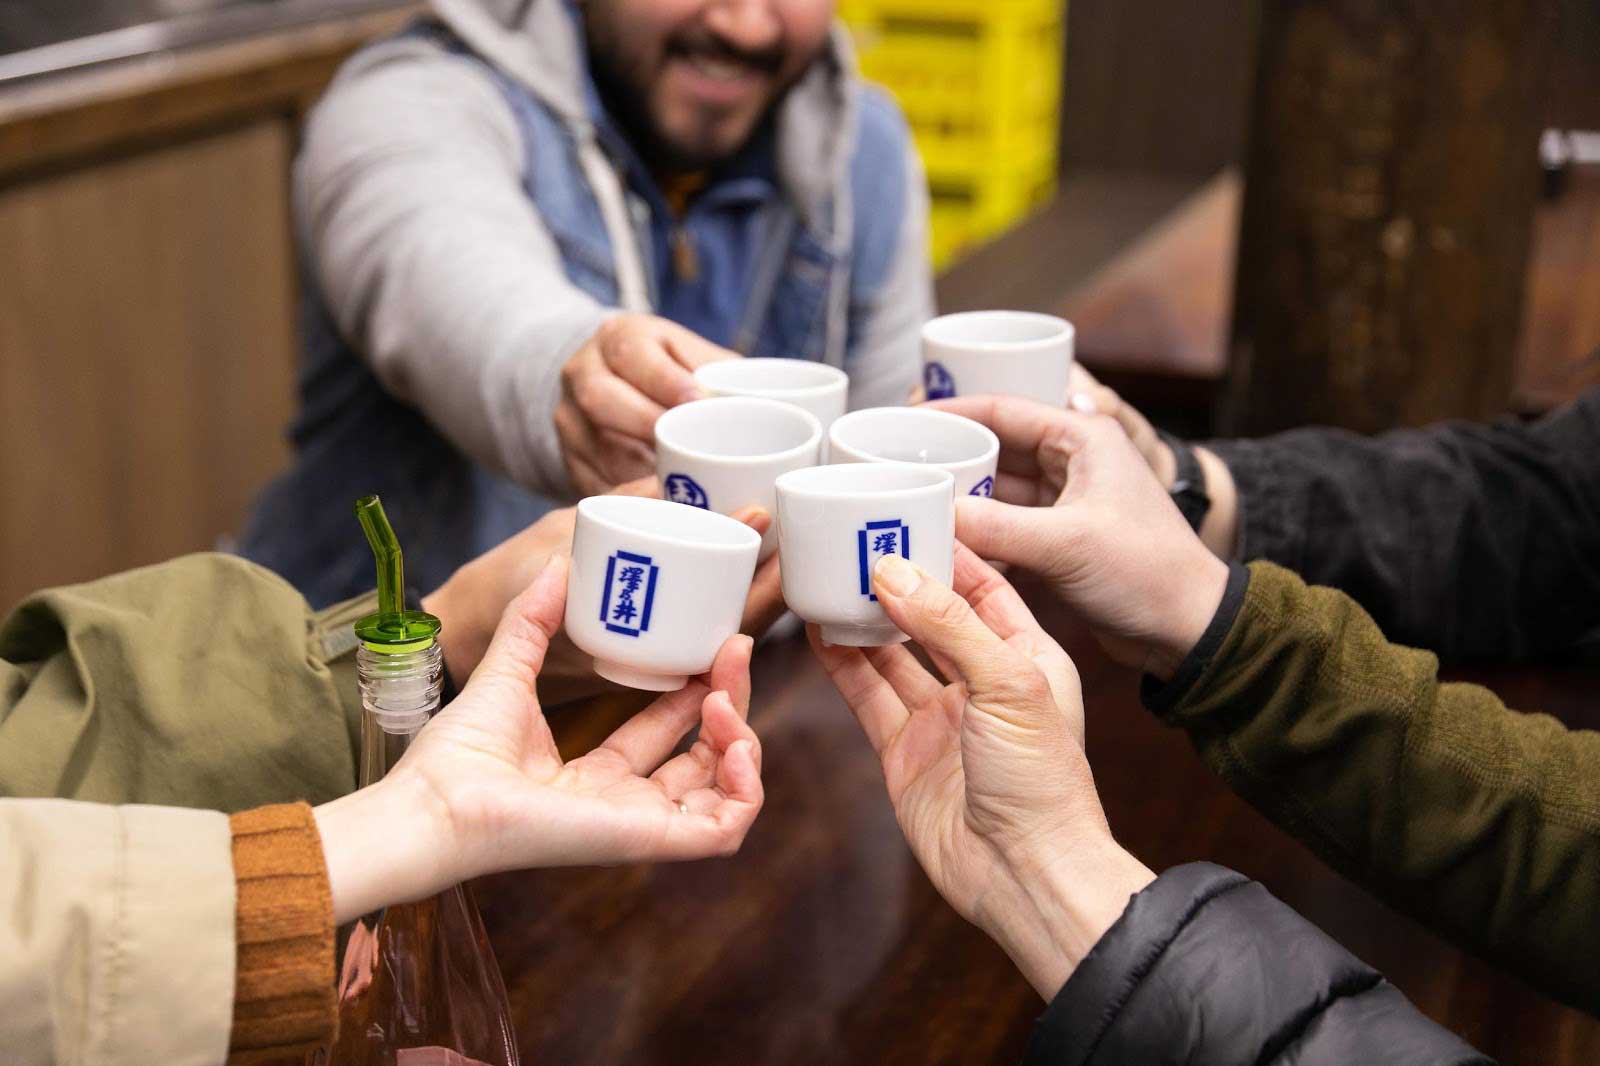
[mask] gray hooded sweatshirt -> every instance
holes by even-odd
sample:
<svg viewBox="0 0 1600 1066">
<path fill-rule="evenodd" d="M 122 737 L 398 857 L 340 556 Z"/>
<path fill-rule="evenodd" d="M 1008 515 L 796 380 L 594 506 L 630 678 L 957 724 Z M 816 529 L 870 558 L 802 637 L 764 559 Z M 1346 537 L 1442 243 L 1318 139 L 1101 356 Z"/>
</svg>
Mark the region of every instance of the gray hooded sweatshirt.
<svg viewBox="0 0 1600 1066">
<path fill-rule="evenodd" d="M 391 395 L 417 409 L 450 443 L 479 465 L 534 493 L 562 496 L 570 491 L 552 420 L 562 366 L 608 314 L 652 310 L 650 268 L 641 250 L 649 211 L 599 144 L 587 102 L 588 72 L 580 30 L 563 0 L 431 0 L 432 12 L 449 34 L 410 33 L 368 48 L 349 62 L 311 117 L 295 172 L 294 202 L 307 273 L 333 326 Z M 919 164 L 901 135 L 894 174 L 897 224 L 879 228 L 888 247 L 863 249 L 853 214 L 863 199 L 849 184 L 862 176 L 863 100 L 846 34 L 836 25 L 825 51 L 780 103 L 775 118 L 776 183 L 803 228 L 823 235 L 837 264 L 822 281 L 826 323 L 814 352 L 783 351 L 847 367 L 852 376 L 851 406 L 903 403 L 919 378 L 918 330 L 932 312 L 925 183 Z M 532 94 L 575 146 L 579 165 L 569 177 L 592 190 L 612 259 L 616 300 L 609 304 L 573 281 L 572 265 L 524 183 L 540 145 L 507 95 L 507 83 Z M 861 284 L 862 260 L 872 260 L 872 285 Z"/>
</svg>

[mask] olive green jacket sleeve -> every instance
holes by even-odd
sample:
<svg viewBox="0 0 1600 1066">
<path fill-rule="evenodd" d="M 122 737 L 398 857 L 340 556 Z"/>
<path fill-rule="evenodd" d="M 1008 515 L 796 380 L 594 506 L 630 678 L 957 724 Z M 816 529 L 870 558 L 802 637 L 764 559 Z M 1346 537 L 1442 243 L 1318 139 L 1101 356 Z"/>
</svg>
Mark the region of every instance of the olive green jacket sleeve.
<svg viewBox="0 0 1600 1066">
<path fill-rule="evenodd" d="M 1568 729 L 1550 716 L 1509 711 L 1490 691 L 1476 685 L 1440 683 L 1434 655 L 1389 643 L 1367 614 L 1338 590 L 1306 586 L 1295 574 L 1269 563 L 1255 563 L 1235 620 L 1194 681 L 1169 701 L 1154 693 L 1149 701 L 1166 722 L 1184 728 L 1202 756 L 1238 793 L 1342 872 L 1445 935 L 1518 973 L 1557 998 L 1600 1014 L 1600 748 L 1600 732 Z"/>
<path fill-rule="evenodd" d="M 299 799 L 315 804 L 346 793 L 356 786 L 359 710 L 350 622 L 371 605 L 368 597 L 313 614 L 296 590 L 268 571 L 234 556 L 201 554 L 79 585 L 40 592 L 25 600 L 0 626 L 0 796 L 73 798 L 113 804 L 134 803 L 236 810 Z"/>
</svg>

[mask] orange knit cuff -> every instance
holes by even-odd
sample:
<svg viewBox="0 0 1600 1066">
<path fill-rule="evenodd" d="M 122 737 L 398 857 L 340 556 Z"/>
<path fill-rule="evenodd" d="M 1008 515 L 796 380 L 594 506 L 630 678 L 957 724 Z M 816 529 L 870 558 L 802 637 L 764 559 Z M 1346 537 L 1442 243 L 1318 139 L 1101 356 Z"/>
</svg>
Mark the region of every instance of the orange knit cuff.
<svg viewBox="0 0 1600 1066">
<path fill-rule="evenodd" d="M 311 807 L 304 803 L 267 806 L 231 816 L 233 865 L 237 884 L 236 924 L 237 966 L 229 1065 L 238 1066 L 297 1058 L 331 1040 L 336 1022 L 334 971 L 335 933 L 326 865 Z"/>
</svg>

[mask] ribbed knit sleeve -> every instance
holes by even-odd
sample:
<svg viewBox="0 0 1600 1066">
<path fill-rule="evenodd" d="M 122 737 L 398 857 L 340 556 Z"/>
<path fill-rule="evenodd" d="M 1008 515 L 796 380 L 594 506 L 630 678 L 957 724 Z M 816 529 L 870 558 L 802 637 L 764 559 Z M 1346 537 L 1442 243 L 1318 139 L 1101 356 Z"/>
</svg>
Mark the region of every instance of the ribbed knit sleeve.
<svg viewBox="0 0 1600 1066">
<path fill-rule="evenodd" d="M 300 803 L 263 807 L 233 815 L 230 820 L 237 899 L 236 915 L 237 969 L 229 1066 L 272 1062 L 301 1055 L 330 1040 L 335 1027 L 334 926 L 326 866 L 311 807 Z"/>
</svg>

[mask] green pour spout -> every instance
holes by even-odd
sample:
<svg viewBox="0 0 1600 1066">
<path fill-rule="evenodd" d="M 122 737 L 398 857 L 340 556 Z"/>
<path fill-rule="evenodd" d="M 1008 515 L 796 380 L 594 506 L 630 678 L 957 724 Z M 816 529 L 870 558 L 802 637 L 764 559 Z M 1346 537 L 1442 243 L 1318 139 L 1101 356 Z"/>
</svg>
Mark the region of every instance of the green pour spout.
<svg viewBox="0 0 1600 1066">
<path fill-rule="evenodd" d="M 359 620 L 354 627 L 358 637 L 371 651 L 393 654 L 421 651 L 433 646 L 442 624 L 437 617 L 422 611 L 406 609 L 404 601 L 404 575 L 402 550 L 377 495 L 368 495 L 356 501 L 355 512 L 376 559 L 379 611 Z"/>
</svg>

